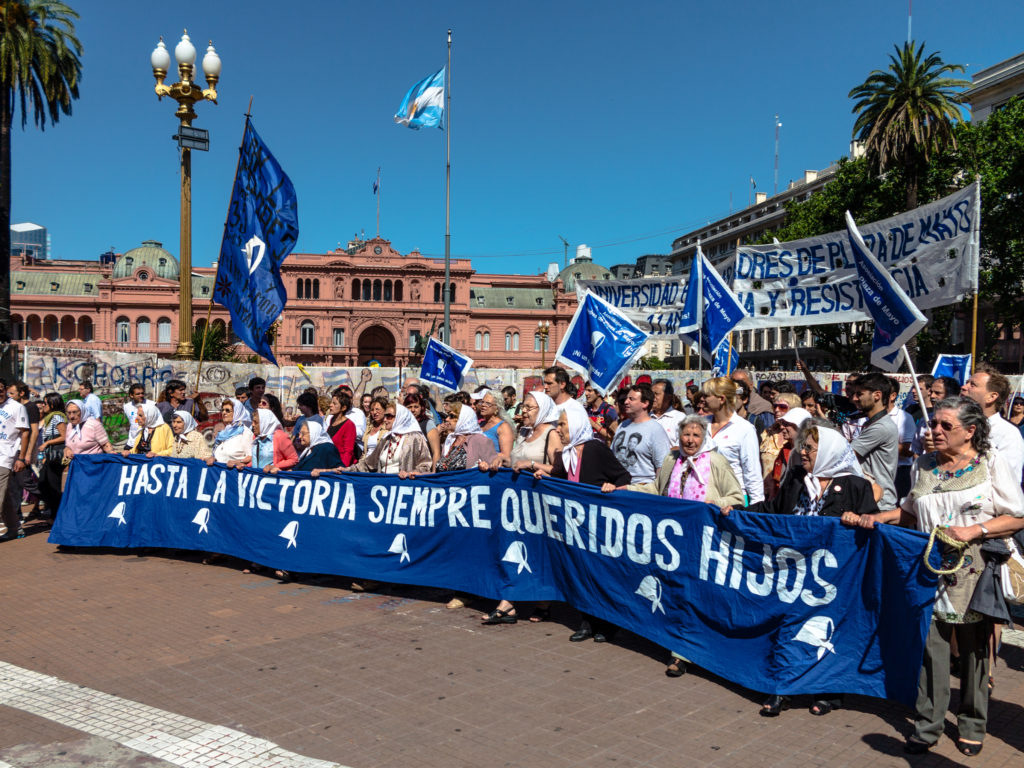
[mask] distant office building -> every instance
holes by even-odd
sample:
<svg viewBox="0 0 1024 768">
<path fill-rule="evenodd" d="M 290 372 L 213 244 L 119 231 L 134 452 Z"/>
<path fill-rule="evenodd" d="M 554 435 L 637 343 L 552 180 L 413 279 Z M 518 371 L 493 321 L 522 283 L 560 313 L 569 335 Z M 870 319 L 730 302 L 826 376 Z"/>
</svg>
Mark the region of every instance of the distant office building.
<svg viewBox="0 0 1024 768">
<path fill-rule="evenodd" d="M 971 105 L 971 122 L 982 122 L 994 111 L 998 110 L 1014 97 L 1024 95 L 1024 52 L 980 71 L 972 77 L 972 86 L 964 92 L 964 100 Z"/>
<path fill-rule="evenodd" d="M 38 259 L 49 258 L 50 252 L 48 231 L 45 227 L 29 222 L 14 224 L 10 226 L 10 255 L 14 256 L 25 255 Z"/>
</svg>

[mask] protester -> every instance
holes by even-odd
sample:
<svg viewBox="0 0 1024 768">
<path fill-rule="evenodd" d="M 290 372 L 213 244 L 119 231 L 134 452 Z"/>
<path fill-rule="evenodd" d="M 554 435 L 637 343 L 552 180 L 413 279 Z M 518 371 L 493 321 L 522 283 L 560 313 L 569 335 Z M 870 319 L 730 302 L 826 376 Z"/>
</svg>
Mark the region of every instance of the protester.
<svg viewBox="0 0 1024 768">
<path fill-rule="evenodd" d="M 102 403 L 99 397 L 93 392 L 93 386 L 90 380 L 83 380 L 79 383 L 78 390 L 79 394 L 84 403 L 84 411 L 87 416 L 98 419 L 102 421 L 103 415 Z"/>
<path fill-rule="evenodd" d="M 1009 416 L 1007 421 L 1024 432 L 1024 397 L 1019 396 L 1015 396 L 1012 402 Z"/>
<path fill-rule="evenodd" d="M 548 476 L 600 487 L 604 493 L 628 486 L 632 478 L 613 453 L 602 441 L 594 438 L 588 415 L 584 407 L 576 401 L 569 399 L 563 404 L 558 422 L 558 432 L 563 446 L 562 451 L 554 455 L 554 463 L 550 472 L 540 466 L 535 473 L 536 478 Z M 580 627 L 570 638 L 570 642 L 580 642 L 592 638 L 596 642 L 604 642 L 618 630 L 615 625 L 584 613 Z M 665 437 L 660 427 L 655 422 L 648 420 L 660 436 Z M 649 395 L 650 387 L 645 387 Z"/>
<path fill-rule="evenodd" d="M 388 434 L 380 440 L 372 453 L 364 456 L 355 464 L 346 468 L 336 468 L 332 471 L 346 472 L 350 471 L 397 474 L 402 471 L 420 474 L 430 472 L 432 462 L 429 447 L 418 422 L 409 409 L 396 403 L 394 422 Z M 313 475 L 318 476 L 319 472 L 314 470 Z"/>
<path fill-rule="evenodd" d="M 0 498 L 2 506 L 2 517 L 6 530 L 0 541 L 5 541 L 24 537 L 21 514 L 21 490 L 15 478 L 18 473 L 23 471 L 30 463 L 29 424 L 26 410 L 22 404 L 8 395 L 8 383 L 0 378 Z"/>
<path fill-rule="evenodd" d="M 584 387 L 584 403 L 595 435 L 609 445 L 620 420 L 618 410 L 604 399 L 591 381 L 587 381 Z"/>
<path fill-rule="evenodd" d="M 299 435 L 299 443 L 302 450 L 298 456 L 298 462 L 291 468 L 295 471 L 331 470 L 342 467 L 340 454 L 336 446 L 321 424 L 308 419 L 301 427 Z M 281 470 L 273 465 L 266 470 L 271 474 L 275 474 Z"/>
<path fill-rule="evenodd" d="M 248 397 L 245 403 L 246 407 L 250 412 L 257 408 L 261 407 L 262 400 L 266 392 L 266 380 L 259 376 L 250 378 L 248 385 Z"/>
<path fill-rule="evenodd" d="M 293 444 L 276 415 L 270 409 L 258 408 L 252 412 L 252 428 L 254 437 L 252 445 L 250 467 L 268 472 L 272 465 L 279 470 L 291 469 L 298 463 L 298 455 Z"/>
<path fill-rule="evenodd" d="M 206 461 L 211 466 L 215 461 L 220 463 L 237 462 L 244 463 L 250 459 L 253 436 L 251 429 L 252 420 L 251 415 L 238 399 L 230 398 L 224 400 L 221 406 L 221 420 L 224 427 L 216 436 L 213 448 L 213 455 Z"/>
<path fill-rule="evenodd" d="M 505 386 L 501 389 L 503 409 L 510 415 L 517 426 L 521 424 L 520 413 L 522 403 L 517 401 L 517 392 L 514 386 Z"/>
<path fill-rule="evenodd" d="M 199 398 L 186 397 L 186 385 L 184 381 L 172 379 L 166 382 L 164 390 L 156 404 L 166 422 L 170 422 L 173 417 L 173 411 L 182 410 L 189 412 L 199 423 L 207 420 L 208 416 L 205 406 Z"/>
<path fill-rule="evenodd" d="M 62 494 L 61 481 L 67 424 L 64 402 L 59 393 L 51 392 L 45 395 L 40 410 L 43 417 L 40 435 L 39 451 L 42 455 L 39 480 L 39 486 L 42 500 L 52 518 L 56 519 Z"/>
<path fill-rule="evenodd" d="M 128 422 L 128 426 L 129 430 L 126 444 L 130 445 L 134 445 L 141 428 L 137 422 L 137 417 L 138 409 L 145 403 L 149 403 L 155 406 L 158 405 L 145 397 L 145 389 L 141 383 L 132 383 L 128 389 L 128 400 L 123 406 L 123 411 Z"/>
<path fill-rule="evenodd" d="M 690 415 L 683 418 L 679 423 L 677 445 L 667 456 L 656 477 L 654 490 L 659 495 L 672 498 L 703 502 L 723 507 L 743 505 L 744 495 L 728 463 L 716 450 L 715 445 L 708 433 L 708 423 L 702 416 Z M 670 677 L 680 677 L 685 673 L 688 660 L 680 654 L 672 652 L 673 659 L 666 669 L 665 674 Z"/>
<path fill-rule="evenodd" d="M 373 400 L 373 395 L 369 393 L 364 393 L 360 398 L 360 409 L 363 415 L 366 419 L 368 421 L 370 415 L 370 411 Z"/>
<path fill-rule="evenodd" d="M 719 451 L 728 461 L 750 504 L 763 500 L 764 496 L 758 441 L 754 426 L 735 412 L 736 392 L 736 376 L 731 380 L 724 377 L 714 378 L 704 382 L 702 386 L 705 407 L 712 417 L 710 431 Z"/>
<path fill-rule="evenodd" d="M 917 400 L 917 387 L 911 387 L 909 393 L 913 400 L 904 406 L 904 409 L 911 417 L 915 425 L 919 420 L 923 418 L 924 410 L 921 405 L 931 411 L 930 387 L 934 381 L 934 377 L 928 374 L 917 375 L 918 386 L 921 388 L 921 394 L 924 400 L 923 404 Z"/>
<path fill-rule="evenodd" d="M 259 403 L 258 407 L 271 410 L 283 427 L 285 423 L 285 419 L 282 407 L 279 398 L 270 393 L 264 393 Z"/>
<path fill-rule="evenodd" d="M 897 428 L 898 444 L 897 470 L 894 480 L 897 501 L 905 496 L 910 488 L 910 474 L 914 456 L 912 449 L 912 444 L 915 432 L 915 425 L 914 421 L 908 412 L 895 406 L 899 390 L 899 385 L 895 380 L 889 379 L 893 382 L 886 409 Z"/>
<path fill-rule="evenodd" d="M 137 409 L 136 422 L 139 428 L 135 442 L 126 446 L 122 452 L 122 456 L 128 456 L 132 454 L 140 454 L 151 458 L 155 456 L 167 456 L 171 454 L 174 444 L 174 435 L 171 428 L 164 420 L 157 406 L 144 404 Z"/>
<path fill-rule="evenodd" d="M 750 393 L 750 397 L 747 407 L 748 413 L 752 415 L 765 414 L 772 414 L 771 404 L 772 400 L 759 395 L 749 371 L 743 368 L 732 371 L 730 377 L 735 384 L 743 384 Z M 763 383 L 770 389 L 772 385 L 768 382 Z"/>
<path fill-rule="evenodd" d="M 981 751 L 987 723 L 989 695 L 989 646 L 994 620 L 980 612 L 972 601 L 982 572 L 982 544 L 986 539 L 1003 538 L 1024 528 L 1024 498 L 1018 478 L 990 442 L 990 420 L 976 401 L 967 397 L 950 397 L 936 404 L 930 424 L 935 451 L 921 456 L 914 464 L 912 489 L 894 512 L 860 517 L 859 525 L 869 528 L 880 522 L 899 522 L 927 533 L 940 526 L 950 538 L 968 545 L 961 560 L 957 549 L 944 546 L 942 569 L 960 568 L 939 578 L 930 631 L 927 637 L 917 699 L 915 731 L 906 739 L 905 750 L 913 754 L 923 753 L 935 745 L 943 732 L 950 695 L 950 642 L 955 636 L 959 656 L 960 702 L 957 717 L 959 729 L 957 747 L 962 754 L 974 756 Z M 984 379 L 975 387 L 985 387 Z"/>
<path fill-rule="evenodd" d="M 479 417 L 479 427 L 492 444 L 497 454 L 506 459 L 510 456 L 515 437 L 513 430 L 509 423 L 502 418 L 503 414 L 495 394 L 489 390 L 484 390 L 476 401 L 476 406 Z"/>
<path fill-rule="evenodd" d="M 211 458 L 212 454 L 208 443 L 203 433 L 199 431 L 198 426 L 193 416 L 186 411 L 175 411 L 172 416 L 170 427 L 174 435 L 173 449 L 170 455 L 175 458 L 192 458 L 204 460 Z"/>
<path fill-rule="evenodd" d="M 68 421 L 68 428 L 65 434 L 65 447 L 64 456 L 67 461 L 71 461 L 76 455 L 84 455 L 114 452 L 102 423 L 98 418 L 85 415 L 84 402 L 78 399 L 73 399 L 66 404 L 65 411 Z"/>
<path fill-rule="evenodd" d="M 302 426 L 308 421 L 312 421 L 323 427 L 323 420 L 320 410 L 319 398 L 315 388 L 310 387 L 298 395 L 296 399 L 296 406 L 301 416 L 296 420 L 292 429 L 292 441 L 298 452 L 302 450 L 299 444 L 299 432 Z"/>
<path fill-rule="evenodd" d="M 354 421 L 346 415 L 351 407 L 351 397 L 344 391 L 339 389 L 334 393 L 329 402 L 328 411 L 325 421 L 327 425 L 327 433 L 333 442 L 338 451 L 342 466 L 349 466 L 354 462 L 356 450 L 356 426 Z"/>
<path fill-rule="evenodd" d="M 665 431 L 672 447 L 678 447 L 678 427 L 686 414 L 676 408 L 677 401 L 671 381 L 665 378 L 655 379 L 652 385 L 652 391 L 654 395 L 654 401 L 651 413 L 651 417 L 660 424 Z"/>
<path fill-rule="evenodd" d="M 553 400 L 555 404 L 560 410 L 564 403 L 572 399 L 572 396 L 570 392 L 571 382 L 568 372 L 563 368 L 552 366 L 543 371 L 544 392 Z"/>
<path fill-rule="evenodd" d="M 626 419 L 621 423 L 615 434 L 611 447 L 619 463 L 631 474 L 631 484 L 638 487 L 653 482 L 657 471 L 671 448 L 671 444 L 661 425 L 649 415 L 654 402 L 654 393 L 649 384 L 637 384 L 629 388 L 624 407 Z"/>
<path fill-rule="evenodd" d="M 782 480 L 791 462 L 792 453 L 798 432 L 814 416 L 803 408 L 793 407 L 783 410 L 778 407 L 787 397 L 787 392 L 776 395 L 775 401 L 777 418 L 770 431 L 766 431 L 765 440 L 772 439 L 771 448 L 778 447 L 771 455 L 771 462 L 764 477 L 764 493 L 766 501 L 774 498 L 779 491 Z M 766 458 L 764 441 L 761 448 L 762 469 Z"/>
<path fill-rule="evenodd" d="M 1019 485 L 1024 474 L 1024 440 L 1019 429 L 1005 420 L 999 413 L 1011 392 L 1008 378 L 988 363 L 979 363 L 964 386 L 962 394 L 972 399 L 980 405 L 989 422 L 991 446 L 1008 465 L 1011 473 Z"/>
<path fill-rule="evenodd" d="M 246 386 L 240 386 L 235 388 L 235 399 L 239 400 L 247 409 L 251 411 L 251 407 L 248 401 L 249 399 L 249 388 Z"/>
<path fill-rule="evenodd" d="M 892 380 L 880 373 L 874 372 L 858 377 L 856 401 L 866 419 L 858 435 L 851 443 L 864 472 L 883 489 L 878 508 L 884 511 L 895 510 L 897 503 L 895 484 L 899 447 L 899 437 L 896 425 L 888 416 L 886 408 L 892 388 Z"/>
<path fill-rule="evenodd" d="M 431 416 L 430 410 L 424 398 L 418 393 L 406 395 L 403 401 L 403 405 L 413 415 L 421 429 L 421 433 L 425 436 L 429 431 L 437 426 L 437 422 L 435 422 Z"/>
<path fill-rule="evenodd" d="M 441 452 L 441 458 L 436 464 L 435 471 L 440 472 L 455 471 L 477 466 L 482 463 L 488 467 L 497 455 L 491 440 L 482 432 L 475 410 L 456 401 L 446 405 L 447 412 L 444 420 L 455 426 L 447 433 Z M 415 477 L 414 473 L 400 473 L 400 478 Z"/>
<path fill-rule="evenodd" d="M 364 435 L 364 453 L 368 454 L 373 452 L 378 442 L 387 432 L 387 428 L 384 417 L 388 404 L 387 397 L 374 397 L 371 403 L 366 428 Z"/>
</svg>

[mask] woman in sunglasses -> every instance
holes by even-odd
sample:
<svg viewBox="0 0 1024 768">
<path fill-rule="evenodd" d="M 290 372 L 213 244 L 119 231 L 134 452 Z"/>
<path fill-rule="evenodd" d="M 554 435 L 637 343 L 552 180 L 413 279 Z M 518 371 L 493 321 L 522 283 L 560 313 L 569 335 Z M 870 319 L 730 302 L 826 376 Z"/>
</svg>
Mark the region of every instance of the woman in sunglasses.
<svg viewBox="0 0 1024 768">
<path fill-rule="evenodd" d="M 982 543 L 989 539 L 1009 537 L 1024 527 L 1024 494 L 1005 461 L 990 449 L 989 423 L 978 403 L 959 395 L 939 401 L 929 423 L 935 451 L 921 456 L 913 464 L 911 490 L 894 512 L 844 518 L 869 529 L 879 522 L 898 522 L 928 533 L 941 526 L 949 537 L 967 545 L 961 561 L 960 548 L 944 547 L 942 569 L 960 568 L 939 578 L 930 631 L 926 640 L 916 708 L 915 730 L 905 741 L 905 752 L 921 754 L 936 744 L 943 732 L 950 695 L 950 642 L 955 636 L 959 653 L 960 700 L 958 711 L 958 750 L 969 757 L 980 753 L 986 730 L 989 693 L 989 644 L 996 617 L 982 613 L 974 595 L 982 572 Z"/>
<path fill-rule="evenodd" d="M 772 403 L 772 410 L 775 422 L 763 432 L 760 443 L 760 458 L 764 482 L 765 498 L 772 498 L 778 490 L 780 480 L 790 458 L 796 431 L 811 414 L 800 407 L 801 403 L 799 396 L 794 393 L 778 393 Z M 788 415 L 796 415 L 787 421 L 782 421 Z"/>
</svg>

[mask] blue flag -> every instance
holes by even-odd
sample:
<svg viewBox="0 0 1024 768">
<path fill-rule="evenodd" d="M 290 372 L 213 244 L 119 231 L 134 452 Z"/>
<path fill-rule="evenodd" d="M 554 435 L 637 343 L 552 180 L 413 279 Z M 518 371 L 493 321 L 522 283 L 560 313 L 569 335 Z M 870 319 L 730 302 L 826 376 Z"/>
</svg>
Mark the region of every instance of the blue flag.
<svg viewBox="0 0 1024 768">
<path fill-rule="evenodd" d="M 692 343 L 697 337 L 696 331 L 700 331 L 700 354 L 713 364 L 716 352 L 732 330 L 747 314 L 742 305 L 721 276 L 704 254 L 698 243 L 691 267 L 683 313 L 689 316 L 693 307 L 701 321 L 692 325 L 681 324 L 680 336 L 686 343 Z"/>
<path fill-rule="evenodd" d="M 394 118 L 395 122 L 416 129 L 423 127 L 443 127 L 442 121 L 444 109 L 445 70 L 443 66 L 439 71 L 418 82 L 409 89 L 402 101 Z"/>
<path fill-rule="evenodd" d="M 970 376 L 972 358 L 971 354 L 962 355 L 944 354 L 940 354 L 937 358 L 932 371 L 932 377 L 947 376 L 955 379 L 963 386 Z"/>
<path fill-rule="evenodd" d="M 727 376 L 738 367 L 739 359 L 739 354 L 735 347 L 731 346 L 728 339 L 727 339 L 720 344 L 715 352 L 712 367 L 712 376 L 715 377 Z"/>
<path fill-rule="evenodd" d="M 424 352 L 420 373 L 420 378 L 435 384 L 449 391 L 458 391 L 467 372 L 473 365 L 473 360 L 431 336 Z"/>
<path fill-rule="evenodd" d="M 556 359 L 589 379 L 602 395 L 615 386 L 640 352 L 649 335 L 635 325 L 619 310 L 593 293 L 586 292 L 573 317 L 556 353 Z"/>
<path fill-rule="evenodd" d="M 213 295 L 213 299 L 229 309 L 235 334 L 254 352 L 277 364 L 266 334 L 285 306 L 287 297 L 279 268 L 294 246 L 298 237 L 297 197 L 292 183 L 258 135 L 247 116 L 236 176 L 225 225 Z"/>
<path fill-rule="evenodd" d="M 875 323 L 871 358 L 871 364 L 890 372 L 896 372 L 901 366 L 903 347 L 928 321 L 890 274 L 885 269 L 866 245 L 849 211 L 846 215 L 848 235 L 865 308 L 871 315 Z"/>
<path fill-rule="evenodd" d="M 764 694 L 856 693 L 913 703 L 936 590 L 936 578 L 924 567 L 927 535 L 886 524 L 869 531 L 843 526 L 837 518 L 733 512 L 725 517 L 712 505 L 620 490 L 604 494 L 596 487 L 508 470 L 445 472 L 401 481 L 396 475 L 286 472 L 274 475 L 195 460 L 99 454 L 75 457 L 49 542 L 69 546 L 130 548 L 153 547 L 219 552 L 275 568 L 443 588 L 494 599 L 521 601 L 558 600 L 629 630 L 666 649 L 678 652 L 709 672 Z M 940 554 L 933 550 L 930 564 L 938 568 Z"/>
</svg>

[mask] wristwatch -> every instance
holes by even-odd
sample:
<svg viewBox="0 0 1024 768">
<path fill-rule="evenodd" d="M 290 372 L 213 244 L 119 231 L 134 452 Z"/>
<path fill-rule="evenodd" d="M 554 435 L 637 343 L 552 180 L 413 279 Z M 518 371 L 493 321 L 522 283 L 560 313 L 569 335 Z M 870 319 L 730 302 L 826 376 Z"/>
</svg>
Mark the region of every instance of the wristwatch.
<svg viewBox="0 0 1024 768">
<path fill-rule="evenodd" d="M 982 533 L 981 539 L 985 539 L 989 535 L 989 531 L 984 524 L 978 523 L 978 527 L 979 527 Z"/>
</svg>

